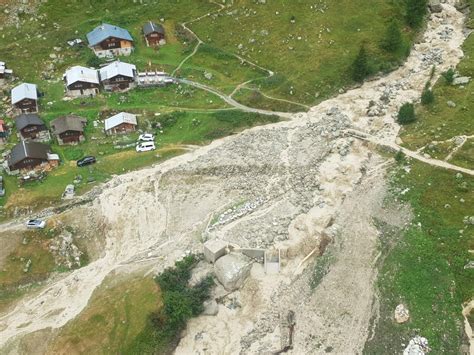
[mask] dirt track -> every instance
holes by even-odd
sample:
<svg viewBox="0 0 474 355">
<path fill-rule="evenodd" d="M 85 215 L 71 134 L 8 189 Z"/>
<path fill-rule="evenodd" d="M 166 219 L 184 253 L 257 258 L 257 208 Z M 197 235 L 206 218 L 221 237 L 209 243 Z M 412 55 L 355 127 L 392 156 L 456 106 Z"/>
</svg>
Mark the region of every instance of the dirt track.
<svg viewBox="0 0 474 355">
<path fill-rule="evenodd" d="M 297 324 L 294 353 L 325 351 L 316 347 L 319 342 L 333 347 L 334 351 L 353 353 L 360 350 L 364 342 L 370 316 L 373 289 L 376 231 L 371 225 L 371 213 L 379 213 L 384 193 L 383 183 L 364 193 L 365 180 L 374 178 L 363 173 L 377 167 L 381 162 L 364 143 L 342 135 L 343 130 L 354 128 L 371 134 L 382 142 L 394 143 L 399 129 L 392 119 L 401 104 L 417 99 L 429 76 L 432 65 L 436 64 L 437 74 L 457 64 L 462 55 L 460 47 L 464 39 L 462 32 L 463 16 L 450 5 L 444 5 L 443 14 L 432 16 L 423 43 L 418 44 L 403 67 L 386 77 L 373 81 L 314 107 L 308 113 L 292 115 L 292 120 L 249 130 L 237 135 L 223 139 L 154 167 L 117 177 L 106 184 L 103 191 L 90 206 L 80 207 L 70 212 L 90 217 L 104 241 L 103 255 L 88 265 L 49 285 L 35 297 L 21 301 L 11 312 L 0 316 L 0 347 L 17 336 L 49 327 L 59 328 L 83 310 L 94 290 L 110 272 L 146 265 L 158 272 L 188 251 L 200 250 L 202 234 L 212 217 L 243 201 L 255 201 L 256 208 L 245 216 L 211 231 L 209 237 L 220 237 L 243 247 L 284 247 L 294 251 L 282 273 L 273 279 L 264 277 L 256 268 L 254 277 L 238 295 L 243 305 L 242 309 L 234 312 L 223 309 L 217 317 L 206 319 L 202 317 L 192 321 L 178 351 L 201 351 L 206 344 L 208 352 L 238 353 L 240 349 L 259 350 L 278 350 L 279 334 L 273 320 L 292 302 L 290 286 L 296 283 L 301 303 L 296 310 Z M 340 219 L 341 231 L 337 240 L 340 244 L 334 266 L 312 295 L 309 290 L 307 273 L 294 276 L 296 266 L 318 242 L 318 237 L 331 218 Z M 384 103 L 385 114 L 368 118 L 367 109 L 371 100 L 379 103 L 383 91 L 388 91 L 389 102 Z M 257 294 L 256 304 L 274 304 L 277 308 L 272 314 L 266 306 L 248 308 Z M 449 40 L 440 38 L 439 32 L 448 26 L 454 30 Z M 208 328 L 201 344 L 192 339 L 204 326 Z M 359 200 L 372 209 L 364 210 L 356 207 Z M 0 226 L 0 232 L 16 226 Z M 351 225 L 354 220 L 354 230 L 343 230 Z M 354 312 L 341 313 L 349 306 Z M 347 336 L 348 328 L 356 335 Z M 312 329 L 314 320 L 319 326 Z"/>
</svg>

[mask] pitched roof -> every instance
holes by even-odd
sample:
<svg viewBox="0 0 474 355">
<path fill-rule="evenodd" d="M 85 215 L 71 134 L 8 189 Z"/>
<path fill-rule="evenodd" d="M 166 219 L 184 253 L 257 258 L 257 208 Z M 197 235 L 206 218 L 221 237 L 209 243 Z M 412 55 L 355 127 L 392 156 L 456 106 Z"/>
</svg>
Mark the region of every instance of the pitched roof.
<svg viewBox="0 0 474 355">
<path fill-rule="evenodd" d="M 88 120 L 85 118 L 73 115 L 67 115 L 58 118 L 52 121 L 51 122 L 51 127 L 55 134 L 59 134 L 63 133 L 67 131 L 75 131 L 84 132 L 84 126 Z"/>
<path fill-rule="evenodd" d="M 12 104 L 16 104 L 24 99 L 32 99 L 36 100 L 38 99 L 37 92 L 37 87 L 35 84 L 23 83 L 19 85 L 12 89 L 11 94 L 11 100 Z"/>
<path fill-rule="evenodd" d="M 21 114 L 15 118 L 15 123 L 17 130 L 21 130 L 26 127 L 30 125 L 44 125 L 44 123 L 42 119 L 35 113 L 31 113 L 27 114 Z"/>
<path fill-rule="evenodd" d="M 165 31 L 162 25 L 159 25 L 150 21 L 143 26 L 143 31 L 144 35 L 148 35 L 152 33 L 157 32 L 155 33 L 165 34 Z"/>
<path fill-rule="evenodd" d="M 10 156 L 8 161 L 8 165 L 11 166 L 16 164 L 26 158 L 31 158 L 47 160 L 48 159 L 48 155 L 51 151 L 50 146 L 45 144 L 34 142 L 28 142 L 22 141 L 13 147 L 11 151 Z"/>
<path fill-rule="evenodd" d="M 68 86 L 75 83 L 79 81 L 88 83 L 99 84 L 99 78 L 97 70 L 80 66 L 74 66 L 67 70 L 64 77 Z"/>
<path fill-rule="evenodd" d="M 107 80 L 114 77 L 118 75 L 122 75 L 127 77 L 134 78 L 136 70 L 136 66 L 132 64 L 125 63 L 118 61 L 116 61 L 100 69 L 100 80 L 102 81 Z"/>
<path fill-rule="evenodd" d="M 108 38 L 113 37 L 130 41 L 134 41 L 128 31 L 122 28 L 112 25 L 103 23 L 105 24 L 98 26 L 92 31 L 87 34 L 87 39 L 90 46 L 94 46 Z"/>
<path fill-rule="evenodd" d="M 137 125 L 136 115 L 124 112 L 122 112 L 109 118 L 105 120 L 105 130 L 108 130 L 119 125 L 123 123 L 127 123 L 135 125 Z"/>
</svg>

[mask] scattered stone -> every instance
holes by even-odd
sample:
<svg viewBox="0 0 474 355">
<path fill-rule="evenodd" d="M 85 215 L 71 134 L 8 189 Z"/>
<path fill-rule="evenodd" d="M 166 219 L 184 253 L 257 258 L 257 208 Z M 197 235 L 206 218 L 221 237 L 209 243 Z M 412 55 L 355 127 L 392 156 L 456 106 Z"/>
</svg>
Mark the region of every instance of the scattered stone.
<svg viewBox="0 0 474 355">
<path fill-rule="evenodd" d="M 403 353 L 403 355 L 424 355 L 430 351 L 431 350 L 428 345 L 428 341 L 426 338 L 419 336 L 415 336 L 415 337 L 411 339 L 408 345 L 405 349 Z"/>
<path fill-rule="evenodd" d="M 403 304 L 399 304 L 396 308 L 394 313 L 395 321 L 400 324 L 408 321 L 410 317 L 409 315 L 409 311 Z"/>
<path fill-rule="evenodd" d="M 461 76 L 463 77 L 458 77 L 454 78 L 453 83 L 453 85 L 467 85 L 470 81 L 470 77 Z"/>
<path fill-rule="evenodd" d="M 456 106 L 456 105 L 453 101 L 449 100 L 451 101 L 447 101 L 447 105 L 452 108 L 455 108 Z"/>
</svg>

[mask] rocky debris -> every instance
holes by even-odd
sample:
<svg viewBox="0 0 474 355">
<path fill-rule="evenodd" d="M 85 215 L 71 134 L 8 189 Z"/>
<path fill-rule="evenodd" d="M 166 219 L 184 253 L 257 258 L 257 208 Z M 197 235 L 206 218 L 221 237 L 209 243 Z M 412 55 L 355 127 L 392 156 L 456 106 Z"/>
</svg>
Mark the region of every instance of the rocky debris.
<svg viewBox="0 0 474 355">
<path fill-rule="evenodd" d="M 204 257 L 207 261 L 211 263 L 215 263 L 219 258 L 223 256 L 227 253 L 227 249 L 228 243 L 225 242 L 221 240 L 208 240 L 208 241 L 204 243 L 203 249 Z"/>
<path fill-rule="evenodd" d="M 453 79 L 453 85 L 465 85 L 469 84 L 471 78 L 466 76 L 460 76 Z"/>
<path fill-rule="evenodd" d="M 202 313 L 203 315 L 208 316 L 215 316 L 218 314 L 219 308 L 219 307 L 216 301 L 214 300 L 208 300 L 210 301 L 205 301 L 203 304 L 204 309 Z"/>
<path fill-rule="evenodd" d="M 213 74 L 209 72 L 205 71 L 207 72 L 204 72 L 204 77 L 208 80 L 212 80 L 213 78 Z"/>
<path fill-rule="evenodd" d="M 429 0 L 429 1 L 428 5 L 431 12 L 433 13 L 437 13 L 442 12 L 442 8 L 440 0 Z"/>
<path fill-rule="evenodd" d="M 82 253 L 79 249 L 74 243 L 73 236 L 71 232 L 67 231 L 63 231 L 61 235 L 54 239 L 50 245 L 49 248 L 55 257 L 55 261 L 58 266 L 64 266 L 70 269 L 81 266 L 81 260 L 80 260 Z"/>
<path fill-rule="evenodd" d="M 474 216 L 465 216 L 463 220 L 463 223 L 467 225 L 474 225 Z"/>
<path fill-rule="evenodd" d="M 31 259 L 28 259 L 23 270 L 24 273 L 30 272 L 29 271 L 31 267 L 32 262 Z"/>
<path fill-rule="evenodd" d="M 473 262 L 472 260 L 468 262 L 464 267 L 464 269 L 474 269 L 474 260 Z"/>
<path fill-rule="evenodd" d="M 409 315 L 409 311 L 403 304 L 399 304 L 395 309 L 394 314 L 395 321 L 400 324 L 408 321 L 410 317 Z"/>
<path fill-rule="evenodd" d="M 447 106 L 448 106 L 452 108 L 455 108 L 456 106 L 456 105 L 453 101 L 449 100 L 448 102 L 447 100 L 447 104 L 446 102 Z"/>
<path fill-rule="evenodd" d="M 254 201 L 246 202 L 240 206 L 238 205 L 228 209 L 218 217 L 216 222 L 209 227 L 209 231 L 219 226 L 226 224 L 242 217 L 245 215 L 250 213 L 256 209 L 265 201 L 262 197 L 257 197 Z"/>
<path fill-rule="evenodd" d="M 64 192 L 63 193 L 62 198 L 68 200 L 66 199 L 70 199 L 74 198 L 75 194 L 75 189 L 74 185 L 70 184 L 68 185 L 67 185 Z"/>
<path fill-rule="evenodd" d="M 241 287 L 247 277 L 249 276 L 252 264 L 252 260 L 244 255 L 231 253 L 220 258 L 215 264 L 214 269 L 216 276 L 218 280 L 224 287 L 228 291 L 234 291 Z"/>
<path fill-rule="evenodd" d="M 428 345 L 428 340 L 425 338 L 417 335 L 413 338 L 410 341 L 408 345 L 405 349 L 403 353 L 403 355 L 424 355 L 430 351 L 431 350 Z"/>
</svg>

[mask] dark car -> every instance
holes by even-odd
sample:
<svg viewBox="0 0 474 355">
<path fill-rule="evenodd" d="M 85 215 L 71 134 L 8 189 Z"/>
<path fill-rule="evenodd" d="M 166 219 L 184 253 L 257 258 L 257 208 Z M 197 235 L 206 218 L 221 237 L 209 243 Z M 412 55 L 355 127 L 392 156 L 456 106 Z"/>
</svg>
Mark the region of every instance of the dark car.
<svg viewBox="0 0 474 355">
<path fill-rule="evenodd" d="M 77 161 L 77 166 L 80 167 L 81 167 L 92 164 L 96 162 L 96 158 L 93 156 L 87 156 Z"/>
<path fill-rule="evenodd" d="M 0 197 L 3 197 L 5 194 L 5 189 L 3 185 L 3 176 L 0 175 Z"/>
</svg>

